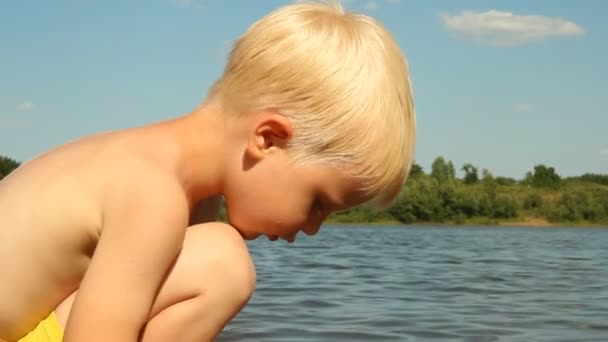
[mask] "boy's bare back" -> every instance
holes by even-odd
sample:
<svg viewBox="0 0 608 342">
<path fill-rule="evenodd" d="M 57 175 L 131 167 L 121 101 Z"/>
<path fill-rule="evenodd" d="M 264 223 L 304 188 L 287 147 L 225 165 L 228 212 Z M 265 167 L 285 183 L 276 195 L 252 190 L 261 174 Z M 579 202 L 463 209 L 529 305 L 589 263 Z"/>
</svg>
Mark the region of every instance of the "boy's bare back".
<svg viewBox="0 0 608 342">
<path fill-rule="evenodd" d="M 166 178 L 154 176 L 154 184 L 150 184 L 147 196 L 154 194 L 154 189 L 164 188 L 158 182 L 171 177 L 170 173 L 163 170 L 160 162 L 153 160 L 162 146 L 162 134 L 156 134 L 153 128 L 142 128 L 102 134 L 82 139 L 50 151 L 16 170 L 0 183 L 0 279 L 0 333 L 0 339 L 12 340 L 21 335 L 46 316 L 57 304 L 77 288 L 88 266 L 101 234 L 104 197 L 113 196 L 107 192 L 135 182 L 143 182 L 149 174 L 157 175 L 164 174 Z M 165 192 L 157 196 L 168 196 Z M 175 201 L 175 205 L 186 202 Z"/>
</svg>

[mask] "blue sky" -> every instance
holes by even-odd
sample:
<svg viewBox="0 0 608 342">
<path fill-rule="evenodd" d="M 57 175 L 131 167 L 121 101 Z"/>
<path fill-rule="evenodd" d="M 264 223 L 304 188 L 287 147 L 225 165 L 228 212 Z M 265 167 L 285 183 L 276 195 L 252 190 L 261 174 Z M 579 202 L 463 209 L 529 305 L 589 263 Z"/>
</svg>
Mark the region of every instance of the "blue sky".
<svg viewBox="0 0 608 342">
<path fill-rule="evenodd" d="M 394 34 L 409 60 L 414 87 L 418 121 L 417 162 L 427 170 L 438 155 L 452 160 L 458 170 L 466 161 L 497 175 L 520 178 L 537 163 L 553 166 L 564 177 L 588 172 L 608 173 L 608 116 L 605 106 L 608 72 L 608 24 L 604 17 L 608 3 L 601 0 L 572 1 L 550 0 L 473 1 L 343 0 L 347 9 L 365 12 L 380 20 Z M 220 75 L 229 45 L 253 22 L 273 9 L 290 1 L 274 0 L 246 1 L 176 0 L 44 0 L 3 1 L 0 5 L 0 153 L 25 162 L 46 150 L 86 134 L 138 125 L 175 116 L 190 111 L 202 98 L 213 81 Z"/>
</svg>

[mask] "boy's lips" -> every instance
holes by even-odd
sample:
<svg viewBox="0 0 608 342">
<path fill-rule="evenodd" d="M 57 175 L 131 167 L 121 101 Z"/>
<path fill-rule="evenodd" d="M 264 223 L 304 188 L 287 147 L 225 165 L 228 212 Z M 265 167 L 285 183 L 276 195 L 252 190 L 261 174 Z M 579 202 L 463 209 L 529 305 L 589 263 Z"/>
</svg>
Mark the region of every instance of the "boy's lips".
<svg viewBox="0 0 608 342">
<path fill-rule="evenodd" d="M 293 243 L 295 240 L 295 236 L 286 237 L 282 237 L 282 235 L 280 238 L 290 243 Z M 279 239 L 279 236 L 277 235 L 269 235 L 267 236 L 270 241 L 275 241 Z"/>
</svg>

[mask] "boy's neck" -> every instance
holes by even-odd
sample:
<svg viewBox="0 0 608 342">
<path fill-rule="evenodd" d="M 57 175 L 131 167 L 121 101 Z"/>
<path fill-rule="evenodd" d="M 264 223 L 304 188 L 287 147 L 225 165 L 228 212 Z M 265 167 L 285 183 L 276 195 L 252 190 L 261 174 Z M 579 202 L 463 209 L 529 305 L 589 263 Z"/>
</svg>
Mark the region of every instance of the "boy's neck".
<svg viewBox="0 0 608 342">
<path fill-rule="evenodd" d="M 179 180 L 186 191 L 191 206 L 208 197 L 222 194 L 227 169 L 234 147 L 229 138 L 232 135 L 222 116 L 211 108 L 203 107 L 189 114 L 162 124 L 170 132 L 172 140 L 176 142 L 177 152 L 174 167 Z"/>
</svg>

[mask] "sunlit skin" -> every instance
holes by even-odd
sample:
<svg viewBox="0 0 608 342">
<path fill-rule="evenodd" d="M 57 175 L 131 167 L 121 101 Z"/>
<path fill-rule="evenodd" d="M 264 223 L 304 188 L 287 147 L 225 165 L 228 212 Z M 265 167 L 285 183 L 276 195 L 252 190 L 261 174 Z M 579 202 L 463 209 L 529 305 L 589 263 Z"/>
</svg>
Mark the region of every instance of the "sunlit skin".
<svg viewBox="0 0 608 342">
<path fill-rule="evenodd" d="M 361 186 L 355 179 L 344 176 L 339 170 L 321 165 L 305 166 L 296 164 L 285 147 L 294 132 L 288 119 L 271 111 L 266 111 L 252 117 L 249 138 L 243 152 L 242 164 L 243 172 L 239 172 L 233 179 L 229 174 L 224 193 L 229 211 L 229 222 L 240 231 L 246 239 L 253 239 L 263 234 L 273 240 L 280 238 L 293 242 L 299 230 L 311 236 L 316 233 L 327 216 L 333 212 L 349 208 L 358 204 L 367 199 L 357 189 Z"/>
<path fill-rule="evenodd" d="M 221 77 L 212 85 L 200 108 L 180 117 L 148 125 L 84 137 L 48 151 L 18 168 L 0 182 L 0 340 L 17 340 L 45 321 L 63 330 L 65 342 L 212 341 L 248 302 L 256 286 L 256 271 L 245 240 L 266 236 L 271 240 L 295 241 L 299 232 L 314 235 L 332 212 L 348 209 L 371 199 L 365 188 L 380 192 L 378 199 L 381 204 L 396 196 L 414 152 L 415 116 L 407 63 L 398 45 L 385 28 L 369 16 L 347 13 L 339 6 L 319 3 L 284 6 L 256 22 L 234 42 Z M 226 200 L 229 224 L 217 222 L 218 201 L 222 196 Z M 307 146 L 315 146 L 314 154 L 302 162 L 294 159 L 293 151 L 304 152 Z M 323 152 L 318 149 L 332 150 L 331 164 L 321 162 Z M 356 173 L 373 174 L 374 179 L 361 179 Z"/>
<path fill-rule="evenodd" d="M 145 126 L 86 137 L 52 150 L 23 165 L 0 183 L 0 275 L 11 282 L 0 281 L 0 340 L 17 340 L 54 310 L 65 333 L 65 341 L 136 341 L 145 326 L 142 341 L 191 341 L 212 340 L 249 300 L 255 286 L 255 273 L 249 253 L 241 238 L 254 239 L 262 235 L 294 241 L 299 231 L 313 235 L 331 212 L 348 208 L 368 200 L 358 189 L 361 184 L 336 169 L 321 165 L 303 166 L 295 164 L 286 146 L 296 132 L 288 119 L 272 110 L 259 111 L 227 120 L 226 116 L 209 106 L 179 118 Z M 221 194 L 227 201 L 230 226 L 205 222 L 214 220 L 217 205 L 206 205 Z"/>
</svg>

